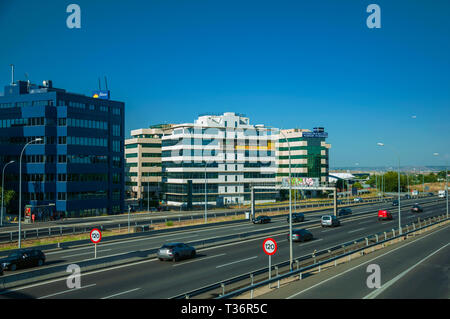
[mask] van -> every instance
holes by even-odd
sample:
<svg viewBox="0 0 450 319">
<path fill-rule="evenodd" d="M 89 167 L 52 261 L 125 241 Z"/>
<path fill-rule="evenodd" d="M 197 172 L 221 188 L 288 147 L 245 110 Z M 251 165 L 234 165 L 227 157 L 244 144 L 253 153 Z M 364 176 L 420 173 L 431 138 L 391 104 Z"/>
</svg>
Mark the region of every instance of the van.
<svg viewBox="0 0 450 319">
<path fill-rule="evenodd" d="M 378 213 L 378 218 L 379 222 L 381 220 L 391 220 L 393 219 L 392 215 L 389 211 L 385 210 L 379 210 Z"/>
<path fill-rule="evenodd" d="M 321 226 L 324 227 L 332 227 L 341 225 L 339 220 L 336 216 L 332 215 L 325 215 L 321 217 Z"/>
</svg>

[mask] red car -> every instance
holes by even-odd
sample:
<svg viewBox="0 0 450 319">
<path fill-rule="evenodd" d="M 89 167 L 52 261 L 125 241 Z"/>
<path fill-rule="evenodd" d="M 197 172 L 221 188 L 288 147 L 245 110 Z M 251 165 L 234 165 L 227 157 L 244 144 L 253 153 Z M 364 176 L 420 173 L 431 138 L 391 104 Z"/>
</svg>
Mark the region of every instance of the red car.
<svg viewBox="0 0 450 319">
<path fill-rule="evenodd" d="M 379 210 L 378 213 L 378 220 L 391 220 L 393 219 L 392 215 L 389 211 L 385 210 Z"/>
</svg>

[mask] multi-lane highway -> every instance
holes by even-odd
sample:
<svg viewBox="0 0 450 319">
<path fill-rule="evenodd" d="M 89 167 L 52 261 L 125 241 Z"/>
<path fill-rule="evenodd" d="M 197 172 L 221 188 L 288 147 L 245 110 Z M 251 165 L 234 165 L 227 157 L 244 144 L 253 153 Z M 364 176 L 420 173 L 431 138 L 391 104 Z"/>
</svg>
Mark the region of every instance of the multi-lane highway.
<svg viewBox="0 0 450 319">
<path fill-rule="evenodd" d="M 271 258 L 273 264 L 285 261 L 289 258 L 289 244 L 287 238 L 288 227 L 286 217 L 274 218 L 272 223 L 265 225 L 255 225 L 246 223 L 167 234 L 156 237 L 136 239 L 97 246 L 99 255 L 103 256 L 138 250 L 146 250 L 159 247 L 166 241 L 182 241 L 187 242 L 213 236 L 221 236 L 263 228 L 268 231 L 259 237 L 198 250 L 198 256 L 194 259 L 177 262 L 162 262 L 153 258 L 126 265 L 84 273 L 81 278 L 82 289 L 69 290 L 66 285 L 66 279 L 53 280 L 0 292 L 1 298 L 136 298 L 168 298 L 204 286 L 267 266 L 267 257 L 262 250 L 262 240 L 270 235 L 278 242 L 278 253 Z M 317 222 L 324 212 L 307 214 L 306 222 L 296 224 L 294 228 L 307 227 L 314 235 L 315 241 L 294 244 L 294 256 L 299 257 L 311 253 L 315 249 L 320 250 L 367 235 L 398 227 L 397 208 L 387 203 L 354 208 L 352 217 L 343 219 L 342 226 L 331 229 L 322 229 Z M 76 262 L 93 257 L 92 246 L 47 253 L 49 263 Z M 445 203 L 432 198 L 419 200 L 428 204 L 423 204 L 424 212 L 419 215 L 422 218 L 445 214 Z M 376 211 L 381 208 L 390 208 L 395 220 L 378 223 Z M 418 215 L 410 212 L 410 207 L 404 206 L 402 213 L 402 221 L 404 225 L 417 219 Z M 274 232 L 273 228 L 278 228 L 284 224 L 284 231 L 278 230 Z M 410 205 L 415 201 L 404 201 Z"/>
<path fill-rule="evenodd" d="M 290 284 L 280 289 L 275 289 L 268 293 L 259 296 L 258 298 L 271 299 L 314 299 L 323 298 L 336 299 L 340 298 L 353 299 L 371 299 L 375 298 L 386 299 L 450 299 L 450 224 L 436 231 L 414 240 L 405 242 L 357 259 L 332 269 Z M 368 265 L 375 265 L 379 266 L 380 282 L 380 287 L 367 286 L 367 278 L 373 274 L 373 270 L 367 271 Z M 368 281 L 374 283 L 373 278 Z"/>
</svg>

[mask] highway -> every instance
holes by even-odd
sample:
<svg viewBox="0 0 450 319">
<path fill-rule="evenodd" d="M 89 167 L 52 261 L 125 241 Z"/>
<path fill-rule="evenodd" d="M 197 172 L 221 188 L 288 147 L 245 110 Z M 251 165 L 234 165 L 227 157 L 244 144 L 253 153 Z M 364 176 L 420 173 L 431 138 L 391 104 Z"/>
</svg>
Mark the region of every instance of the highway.
<svg viewBox="0 0 450 319">
<path fill-rule="evenodd" d="M 223 226 L 207 230 L 183 232 L 176 234 L 167 234 L 158 238 L 152 238 L 115 243 L 108 246 L 99 244 L 98 251 L 104 251 L 105 255 L 126 251 L 161 247 L 162 242 L 173 241 L 189 241 L 189 235 L 196 240 L 204 236 L 227 234 L 241 231 L 266 228 L 267 232 L 260 237 L 198 250 L 198 256 L 194 259 L 172 263 L 151 259 L 131 264 L 81 274 L 82 289 L 68 290 L 64 279 L 53 280 L 0 292 L 0 298 L 108 298 L 166 298 L 261 268 L 267 267 L 268 259 L 262 250 L 262 240 L 270 235 L 278 242 L 278 253 L 271 258 L 273 264 L 287 260 L 289 256 L 289 244 L 287 240 L 288 225 L 285 217 L 281 217 L 266 225 L 254 225 L 247 223 L 240 225 Z M 315 240 L 304 243 L 294 243 L 294 256 L 299 257 L 311 253 L 315 249 L 320 250 L 367 235 L 396 228 L 398 224 L 396 207 L 383 203 L 354 209 L 353 217 L 342 219 L 342 226 L 331 229 L 323 229 L 315 223 L 307 228 L 314 234 Z M 67 252 L 48 253 L 49 263 L 56 260 L 75 262 L 86 257 L 86 248 L 92 255 L 92 247 L 79 248 L 75 254 L 64 256 Z M 418 216 L 422 218 L 444 214 L 445 210 L 445 203 L 441 201 L 437 204 L 424 204 L 425 211 Z M 378 222 L 376 212 L 379 207 L 389 208 L 394 216 L 394 221 Z M 402 224 L 409 224 L 417 218 L 417 214 L 411 214 L 408 207 L 402 210 Z M 285 231 L 279 235 L 273 234 L 271 228 L 285 224 Z M 325 212 L 307 214 L 307 220 L 317 220 Z M 294 226 L 299 227 L 301 223 Z"/>
<path fill-rule="evenodd" d="M 313 298 L 350 299 L 450 299 L 450 224 L 436 231 L 414 240 L 390 247 L 365 256 L 326 271 L 293 283 L 260 296 L 257 298 L 270 299 L 308 299 Z M 381 286 L 377 288 L 369 288 L 366 283 L 368 276 L 373 272 L 367 272 L 367 267 L 371 264 L 379 265 Z"/>
</svg>

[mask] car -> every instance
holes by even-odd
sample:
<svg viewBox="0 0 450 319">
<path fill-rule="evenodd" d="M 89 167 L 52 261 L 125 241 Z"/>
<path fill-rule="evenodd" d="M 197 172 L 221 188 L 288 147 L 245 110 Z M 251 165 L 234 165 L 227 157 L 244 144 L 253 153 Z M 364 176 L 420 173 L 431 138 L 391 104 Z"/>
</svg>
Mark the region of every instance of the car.
<svg viewBox="0 0 450 319">
<path fill-rule="evenodd" d="M 392 205 L 393 206 L 398 206 L 399 202 L 398 200 L 393 200 Z"/>
<path fill-rule="evenodd" d="M 430 196 L 434 196 L 434 193 L 430 192 L 427 194 Z"/>
<path fill-rule="evenodd" d="M 303 222 L 304 220 L 304 214 L 302 213 L 292 213 L 292 222 Z M 289 215 L 287 218 L 287 222 L 289 223 Z"/>
<path fill-rule="evenodd" d="M 157 257 L 160 261 L 167 260 L 171 260 L 175 262 L 181 259 L 188 258 L 193 258 L 196 256 L 196 252 L 195 248 L 184 243 L 176 242 L 172 243 L 168 243 L 159 248 L 157 252 Z"/>
<path fill-rule="evenodd" d="M 312 240 L 314 237 L 312 233 L 308 230 L 304 229 L 293 229 L 292 232 L 292 241 L 303 241 Z M 288 233 L 287 238 L 289 241 L 289 235 Z"/>
<path fill-rule="evenodd" d="M 261 215 L 259 216 L 255 218 L 254 218 L 252 222 L 255 224 L 271 223 L 269 222 L 271 222 L 271 218 L 265 215 Z"/>
<path fill-rule="evenodd" d="M 321 226 L 324 227 L 332 227 L 341 225 L 339 220 L 336 216 L 332 215 L 325 215 L 321 217 Z"/>
<path fill-rule="evenodd" d="M 354 202 L 363 202 L 363 199 L 360 197 L 356 197 L 355 199 L 354 197 Z"/>
<path fill-rule="evenodd" d="M 352 210 L 349 208 L 341 208 L 338 213 L 338 216 L 343 216 L 350 215 L 352 214 Z"/>
<path fill-rule="evenodd" d="M 42 266 L 45 262 L 46 257 L 44 253 L 40 250 L 36 249 L 29 249 L 27 250 L 19 250 L 12 253 L 5 258 L 0 260 L 1 265 L 2 269 L 14 271 L 19 268 L 26 268 L 36 266 Z"/>
<path fill-rule="evenodd" d="M 378 218 L 379 222 L 381 220 L 392 220 L 393 218 L 392 214 L 387 210 L 379 210 L 378 213 Z"/>
<path fill-rule="evenodd" d="M 417 203 L 415 203 L 411 209 L 411 212 L 423 212 L 423 208 Z"/>
<path fill-rule="evenodd" d="M 408 194 L 403 197 L 406 199 L 411 199 L 411 195 Z"/>
</svg>

